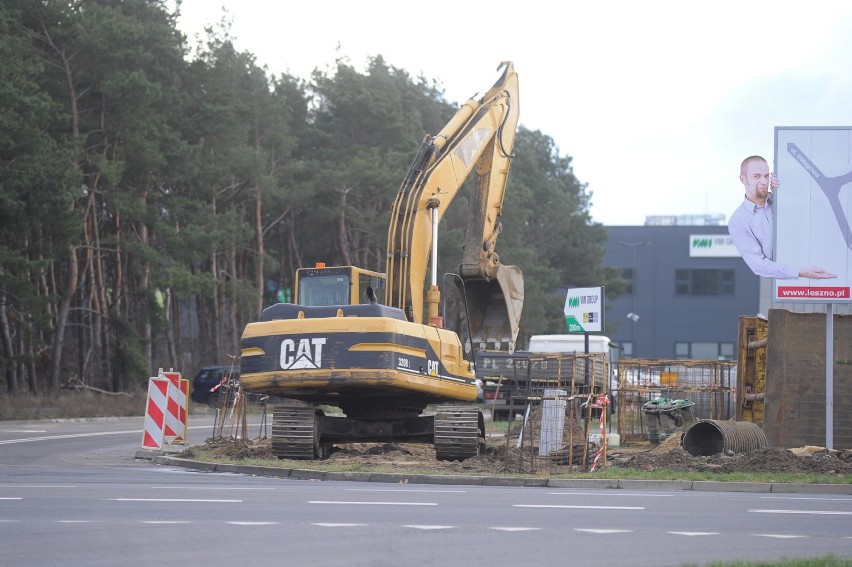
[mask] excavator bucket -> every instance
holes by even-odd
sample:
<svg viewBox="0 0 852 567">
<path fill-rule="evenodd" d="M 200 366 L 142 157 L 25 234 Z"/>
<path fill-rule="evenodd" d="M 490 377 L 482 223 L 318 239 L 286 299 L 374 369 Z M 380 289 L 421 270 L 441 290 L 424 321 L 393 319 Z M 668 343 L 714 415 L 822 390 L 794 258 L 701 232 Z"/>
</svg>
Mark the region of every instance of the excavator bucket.
<svg viewBox="0 0 852 567">
<path fill-rule="evenodd" d="M 524 299 L 523 273 L 517 266 L 498 265 L 496 277 L 489 280 L 479 277 L 462 276 L 463 285 L 457 287 L 464 295 L 466 308 L 453 310 L 461 316 L 449 322 L 448 327 L 457 332 L 464 342 L 468 336 L 474 348 L 478 350 L 491 350 L 514 351 Z"/>
</svg>

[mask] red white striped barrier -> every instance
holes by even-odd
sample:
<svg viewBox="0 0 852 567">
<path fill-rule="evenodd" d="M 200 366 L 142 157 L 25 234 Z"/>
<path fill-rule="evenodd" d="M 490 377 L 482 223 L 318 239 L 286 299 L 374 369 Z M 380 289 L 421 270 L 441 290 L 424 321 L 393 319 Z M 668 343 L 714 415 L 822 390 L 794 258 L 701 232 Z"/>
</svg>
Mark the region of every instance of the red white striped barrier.
<svg viewBox="0 0 852 567">
<path fill-rule="evenodd" d="M 605 396 L 599 396 L 596 401 L 593 407 L 597 407 L 601 408 L 601 414 L 599 419 L 601 446 L 594 459 L 590 472 L 594 472 L 602 455 L 606 449 L 607 441 L 605 429 L 606 423 L 606 408 L 608 404 L 608 398 Z M 591 415 L 591 408 L 589 411 L 589 415 Z"/>
<path fill-rule="evenodd" d="M 148 396 L 146 407 L 146 413 L 144 423 L 142 447 L 147 448 L 158 449 L 162 448 L 163 443 L 165 419 L 165 409 L 167 404 L 169 387 L 171 383 L 168 380 L 151 377 L 149 381 Z"/>
<path fill-rule="evenodd" d="M 169 391 L 165 414 L 164 438 L 170 443 L 183 443 L 187 437 L 187 410 L 189 381 L 181 379 L 181 374 L 172 370 L 165 372 L 159 368 L 158 378 L 165 378 L 174 386 Z"/>
<path fill-rule="evenodd" d="M 189 381 L 181 379 L 180 373 L 172 371 L 166 372 L 160 369 L 157 377 L 151 377 L 149 381 L 148 396 L 144 425 L 142 445 L 144 448 L 161 449 L 164 442 L 171 444 L 176 442 L 181 443 L 187 439 L 187 412 Z"/>
</svg>

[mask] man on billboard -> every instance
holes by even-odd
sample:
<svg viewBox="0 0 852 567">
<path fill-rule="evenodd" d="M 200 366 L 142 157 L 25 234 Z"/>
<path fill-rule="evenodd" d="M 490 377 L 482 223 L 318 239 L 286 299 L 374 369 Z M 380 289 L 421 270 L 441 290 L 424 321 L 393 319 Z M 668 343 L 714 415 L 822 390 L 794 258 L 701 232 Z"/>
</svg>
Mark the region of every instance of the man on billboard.
<svg viewBox="0 0 852 567">
<path fill-rule="evenodd" d="M 744 202 L 732 213 L 728 226 L 730 236 L 742 258 L 755 274 L 762 277 L 778 279 L 795 279 L 801 277 L 813 279 L 829 279 L 837 276 L 817 267 L 799 267 L 774 261 L 773 240 L 774 219 L 772 190 L 780 186 L 780 181 L 770 173 L 768 164 L 763 157 L 754 155 L 743 160 L 740 171 L 740 180 L 743 184 L 745 191 Z"/>
</svg>

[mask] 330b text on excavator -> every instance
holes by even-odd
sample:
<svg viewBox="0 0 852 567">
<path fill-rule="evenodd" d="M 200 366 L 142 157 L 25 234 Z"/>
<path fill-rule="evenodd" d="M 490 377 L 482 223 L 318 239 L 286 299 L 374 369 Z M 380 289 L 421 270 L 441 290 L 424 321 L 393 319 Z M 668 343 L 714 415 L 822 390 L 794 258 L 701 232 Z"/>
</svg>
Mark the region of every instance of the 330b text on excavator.
<svg viewBox="0 0 852 567">
<path fill-rule="evenodd" d="M 471 97 L 436 136 L 426 136 L 396 195 L 388 231 L 386 274 L 350 266 L 302 268 L 296 274 L 296 303 L 281 303 L 265 308 L 259 321 L 246 325 L 241 342 L 241 387 L 247 391 L 283 397 L 295 402 L 274 407 L 271 450 L 280 458 L 316 459 L 327 456 L 334 444 L 358 442 L 433 442 L 437 459 L 460 460 L 479 454 L 484 446 L 484 419 L 474 401 L 477 394 L 473 364 L 474 349 L 513 351 L 523 305 L 523 276 L 519 268 L 502 264 L 495 250 L 519 114 L 517 75 L 511 62 L 502 62 L 498 81 L 480 98 Z M 441 294 L 436 280 L 438 224 L 471 172 L 476 174 L 462 261 L 450 279 L 459 299 L 439 317 Z M 339 408 L 341 413 L 323 411 L 320 406 Z M 426 277 L 431 265 L 431 279 L 427 288 Z M 434 414 L 425 410 L 437 404 Z"/>
</svg>

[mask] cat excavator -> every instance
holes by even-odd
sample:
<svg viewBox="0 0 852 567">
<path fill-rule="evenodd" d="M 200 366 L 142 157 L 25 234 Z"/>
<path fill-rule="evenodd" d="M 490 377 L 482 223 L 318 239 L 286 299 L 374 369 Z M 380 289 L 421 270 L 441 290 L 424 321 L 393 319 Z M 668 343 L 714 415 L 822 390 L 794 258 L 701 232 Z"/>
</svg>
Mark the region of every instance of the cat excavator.
<svg viewBox="0 0 852 567">
<path fill-rule="evenodd" d="M 519 114 L 518 78 L 511 61 L 499 65 L 500 79 L 482 96 L 467 100 L 438 134 L 425 137 L 395 197 L 388 232 L 386 274 L 349 266 L 301 268 L 296 272 L 295 303 L 279 303 L 264 309 L 259 321 L 247 324 L 241 339 L 241 388 L 294 401 L 273 408 L 272 452 L 280 458 L 314 459 L 327 457 L 334 444 L 360 442 L 433 442 L 438 460 L 460 460 L 480 454 L 484 446 L 484 418 L 474 402 L 478 392 L 473 364 L 475 348 L 513 352 L 523 305 L 523 277 L 520 268 L 502 264 L 495 250 Z M 438 224 L 472 171 L 476 174 L 462 259 L 455 273 L 444 277 L 457 300 L 444 302 L 443 316 L 437 273 Z M 430 284 L 425 284 L 431 266 Z"/>
</svg>

